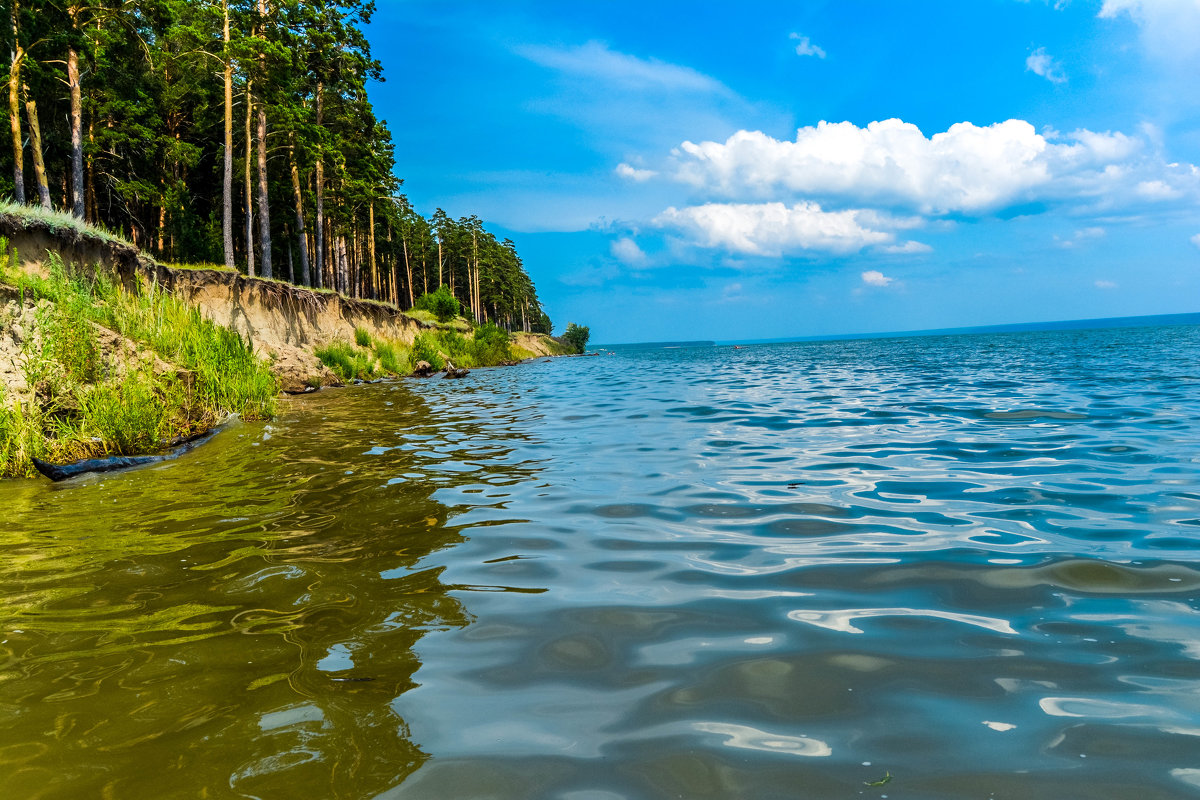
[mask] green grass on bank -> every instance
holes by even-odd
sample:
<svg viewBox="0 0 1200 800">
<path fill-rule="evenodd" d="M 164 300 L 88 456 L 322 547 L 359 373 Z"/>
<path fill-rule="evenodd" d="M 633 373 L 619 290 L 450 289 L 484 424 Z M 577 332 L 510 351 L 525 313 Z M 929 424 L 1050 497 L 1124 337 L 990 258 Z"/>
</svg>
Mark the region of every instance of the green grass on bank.
<svg viewBox="0 0 1200 800">
<path fill-rule="evenodd" d="M 448 359 L 457 366 L 470 368 L 494 366 L 531 356 L 531 352 L 514 346 L 507 331 L 489 323 L 477 327 L 469 339 L 453 329 L 426 330 L 418 334 L 411 345 L 373 337 L 363 328 L 356 329 L 354 342 L 338 341 L 316 350 L 317 357 L 346 383 L 355 379 L 369 380 L 382 375 L 408 375 L 419 361 L 426 361 L 439 370 L 444 369 Z"/>
<path fill-rule="evenodd" d="M 139 293 L 127 294 L 104 275 L 69 275 L 57 258 L 48 259 L 50 278 L 25 275 L 9 263 L 0 268 L 0 281 L 16 287 L 21 298 L 38 302 L 33 331 L 25 336 L 19 361 L 29 388 L 18 397 L 0 390 L 0 476 L 33 475 L 31 457 L 60 462 L 112 454 L 127 455 L 157 451 L 170 438 L 205 430 L 234 412 L 249 419 L 271 417 L 276 411 L 277 383 L 268 366 L 239 335 L 202 317 L 199 310 L 173 298 L 155 286 L 143 286 Z M 105 352 L 95 325 L 103 326 L 136 343 L 143 355 L 134 354 L 125 346 Z M 156 367 L 151 353 L 179 370 Z"/>
<path fill-rule="evenodd" d="M 22 205 L 9 201 L 0 201 L 0 215 L 9 215 L 25 221 L 44 223 L 52 233 L 58 233 L 64 230 L 68 230 L 80 235 L 89 235 L 110 242 L 114 242 L 132 246 L 130 242 L 123 237 L 104 228 L 88 224 L 65 211 L 49 210 L 33 205 Z"/>
<path fill-rule="evenodd" d="M 207 271 L 234 272 L 238 271 L 229 268 L 222 264 L 207 262 L 160 262 L 165 266 L 173 269 L 189 271 Z"/>
<path fill-rule="evenodd" d="M 472 324 L 465 317 L 459 316 L 444 322 L 440 321 L 434 313 L 424 309 L 415 308 L 400 312 L 404 315 L 427 325 L 434 326 L 441 330 L 452 330 L 462 334 L 469 333 L 472 329 Z"/>
</svg>

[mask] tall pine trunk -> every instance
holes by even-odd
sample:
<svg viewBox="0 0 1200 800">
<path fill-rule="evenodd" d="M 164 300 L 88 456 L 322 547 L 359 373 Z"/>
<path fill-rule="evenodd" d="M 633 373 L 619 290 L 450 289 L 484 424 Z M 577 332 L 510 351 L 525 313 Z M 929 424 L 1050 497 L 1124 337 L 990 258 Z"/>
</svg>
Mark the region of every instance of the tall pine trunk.
<svg viewBox="0 0 1200 800">
<path fill-rule="evenodd" d="M 52 207 L 47 175 L 43 158 L 40 128 L 35 100 L 28 98 L 28 87 L 23 87 L 26 98 L 25 104 L 30 131 L 30 142 L 36 181 L 40 203 L 42 207 L 48 210 Z"/>
<path fill-rule="evenodd" d="M 26 203 L 24 182 L 23 163 L 23 138 L 21 129 L 19 92 L 20 70 L 24 55 L 22 48 L 18 45 L 14 45 L 10 67 L 9 86 L 9 111 L 14 157 L 14 198 L 16 203 L 22 205 Z M 15 36 L 16 21 L 14 17 L 13 27 Z"/>
<path fill-rule="evenodd" d="M 85 215 L 85 204 L 82 135 L 82 111 L 81 84 L 77 51 L 71 47 L 68 51 L 67 71 L 70 96 L 71 145 L 71 204 L 72 214 L 81 221 Z"/>
<path fill-rule="evenodd" d="M 413 288 L 413 283 L 412 270 L 408 252 L 406 239 L 402 238 L 402 248 L 406 272 L 408 299 L 408 307 L 411 309 L 415 303 Z"/>
<path fill-rule="evenodd" d="M 381 300 L 379 276 L 376 259 L 375 222 L 374 202 L 372 198 L 369 204 L 369 218 L 368 245 L 370 268 L 372 283 L 373 299 L 377 300 Z"/>
<path fill-rule="evenodd" d="M 336 257 L 336 244 L 332 222 L 328 219 L 324 221 L 325 240 L 328 251 L 325 267 L 326 286 L 333 291 L 338 291 L 338 279 Z"/>
<path fill-rule="evenodd" d="M 316 204 L 315 232 L 316 256 L 315 264 L 316 288 L 322 288 L 322 283 L 326 259 L 325 255 L 324 188 L 323 147 L 318 143 L 315 180 Z M 316 124 L 319 132 L 323 121 L 323 83 L 318 81 L 316 97 Z"/>
<path fill-rule="evenodd" d="M 348 249 L 345 237 L 345 235 L 338 236 L 339 290 L 343 295 L 350 296 L 350 269 Z"/>
<path fill-rule="evenodd" d="M 266 148 L 267 144 L 266 95 L 269 84 L 264 54 L 260 51 L 258 60 L 259 64 L 260 76 L 263 80 L 263 97 L 258 105 L 257 150 L 259 185 L 259 215 L 261 275 L 265 278 L 273 278 L 273 272 L 270 229 L 269 192 Z M 267 29 L 266 19 L 268 10 L 266 0 L 257 0 L 258 24 L 256 33 L 267 37 L 271 34 Z"/>
<path fill-rule="evenodd" d="M 393 240 L 393 229 L 391 220 L 389 219 L 387 225 L 387 239 L 388 245 L 387 249 L 390 266 L 391 280 L 391 301 L 394 306 L 400 307 L 399 289 L 399 262 L 395 257 L 394 250 L 391 245 Z"/>
<path fill-rule="evenodd" d="M 289 145 L 289 154 L 291 178 L 294 196 L 300 254 L 301 274 L 300 283 L 305 286 L 310 285 L 310 274 L 308 244 L 305 229 L 305 223 L 300 180 L 295 151 L 295 136 L 293 131 Z M 293 282 L 295 277 L 293 272 Z"/>
<path fill-rule="evenodd" d="M 267 158 L 267 127 L 265 103 L 260 102 L 258 108 L 257 145 L 257 158 L 259 181 L 259 219 L 261 276 L 268 279 L 273 277 L 270 227 Z"/>
<path fill-rule="evenodd" d="M 253 212 L 253 194 L 251 168 L 253 154 L 252 125 L 253 106 L 252 81 L 248 79 L 246 85 L 245 97 L 246 107 L 245 134 L 245 201 L 246 219 L 245 223 L 246 233 L 247 274 L 250 278 L 255 276 L 254 261 Z"/>
<path fill-rule="evenodd" d="M 233 61 L 229 51 L 230 37 L 230 18 L 228 0 L 223 0 L 224 26 L 223 34 L 224 46 L 224 154 L 223 185 L 223 243 L 225 266 L 232 271 L 235 267 L 233 224 Z"/>
</svg>

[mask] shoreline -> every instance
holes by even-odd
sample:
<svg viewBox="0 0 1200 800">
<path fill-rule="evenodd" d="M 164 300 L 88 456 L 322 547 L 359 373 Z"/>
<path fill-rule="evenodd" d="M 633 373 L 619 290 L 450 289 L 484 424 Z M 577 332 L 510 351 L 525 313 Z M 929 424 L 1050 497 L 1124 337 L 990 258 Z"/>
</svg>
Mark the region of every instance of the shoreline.
<svg viewBox="0 0 1200 800">
<path fill-rule="evenodd" d="M 57 475 L 92 460 L 100 470 L 115 459 L 162 459 L 170 455 L 171 441 L 208 435 L 234 414 L 249 419 L 273 417 L 275 398 L 387 376 L 415 376 L 414 366 L 440 373 L 448 361 L 466 369 L 503 365 L 566 354 L 567 344 L 543 334 L 511 333 L 486 323 L 477 327 L 462 319 L 435 323 L 387 304 L 216 269 L 184 269 L 162 264 L 127 243 L 72 221 L 56 226 L 44 219 L 0 212 L 0 234 L 8 253 L 0 283 L 0 476 L 36 476 L 34 457 Z M 152 341 L 161 331 L 144 331 L 140 317 L 148 314 L 158 326 L 160 316 L 170 316 L 179 343 L 199 338 L 214 341 L 212 357 L 181 356 L 175 342 Z M 94 418 L 106 418 L 109 429 L 98 436 Z M 243 380 L 253 385 L 248 399 L 238 397 Z"/>
</svg>

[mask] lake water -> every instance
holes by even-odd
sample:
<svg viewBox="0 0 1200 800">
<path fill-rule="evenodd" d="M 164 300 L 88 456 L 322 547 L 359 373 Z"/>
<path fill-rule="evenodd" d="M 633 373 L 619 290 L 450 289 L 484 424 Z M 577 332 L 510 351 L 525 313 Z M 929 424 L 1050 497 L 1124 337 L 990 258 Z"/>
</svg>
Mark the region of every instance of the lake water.
<svg viewBox="0 0 1200 800">
<path fill-rule="evenodd" d="M 641 351 L 478 371 L 463 381 L 401 381 L 318 393 L 289 401 L 276 422 L 234 426 L 178 461 L 117 475 L 0 483 L 0 797 L 8 798 L 564 798 L 1014 798 L 1192 798 L 1200 788 L 1200 326 Z"/>
</svg>

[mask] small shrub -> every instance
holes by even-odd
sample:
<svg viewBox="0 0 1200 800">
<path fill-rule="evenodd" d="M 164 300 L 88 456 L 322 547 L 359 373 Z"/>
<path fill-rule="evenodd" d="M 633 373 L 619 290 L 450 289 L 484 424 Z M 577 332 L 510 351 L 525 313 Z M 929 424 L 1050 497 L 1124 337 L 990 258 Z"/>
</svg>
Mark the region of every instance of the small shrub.
<svg viewBox="0 0 1200 800">
<path fill-rule="evenodd" d="M 368 331 L 364 327 L 358 326 L 355 331 L 355 343 L 361 347 L 370 347 L 371 343 L 371 337 Z"/>
<path fill-rule="evenodd" d="M 486 323 L 476 329 L 472 344 L 472 348 L 475 364 L 479 366 L 494 366 L 513 360 L 512 347 L 508 332 L 492 323 Z"/>
<path fill-rule="evenodd" d="M 438 344 L 436 336 L 428 331 L 416 335 L 410 354 L 410 361 L 414 366 L 421 361 L 426 361 L 439 371 L 445 367 L 445 362 L 438 350 Z"/>
<path fill-rule="evenodd" d="M 457 330 L 441 330 L 439 334 L 441 349 L 457 366 L 473 367 L 477 365 L 474 358 L 473 343 L 465 338 Z"/>
<path fill-rule="evenodd" d="M 461 304 L 453 295 L 447 285 L 443 284 L 433 292 L 422 295 L 414 304 L 414 308 L 432 312 L 440 322 L 446 322 L 453 319 L 461 314 Z"/>
</svg>

